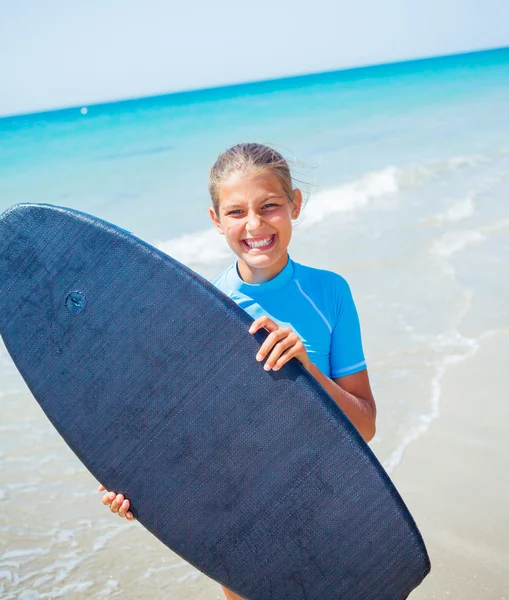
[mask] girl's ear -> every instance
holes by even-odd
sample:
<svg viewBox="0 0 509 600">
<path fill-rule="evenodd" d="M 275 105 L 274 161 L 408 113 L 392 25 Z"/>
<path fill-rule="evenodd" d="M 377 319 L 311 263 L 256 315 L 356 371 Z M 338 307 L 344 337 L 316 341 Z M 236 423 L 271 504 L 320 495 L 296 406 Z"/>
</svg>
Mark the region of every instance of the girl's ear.
<svg viewBox="0 0 509 600">
<path fill-rule="evenodd" d="M 301 211 L 303 198 L 300 189 L 294 189 L 294 199 L 291 204 L 291 218 L 294 220 L 299 217 Z"/>
<path fill-rule="evenodd" d="M 224 235 L 224 232 L 221 225 L 219 217 L 216 214 L 214 207 L 209 207 L 209 214 L 216 228 L 220 234 Z"/>
</svg>

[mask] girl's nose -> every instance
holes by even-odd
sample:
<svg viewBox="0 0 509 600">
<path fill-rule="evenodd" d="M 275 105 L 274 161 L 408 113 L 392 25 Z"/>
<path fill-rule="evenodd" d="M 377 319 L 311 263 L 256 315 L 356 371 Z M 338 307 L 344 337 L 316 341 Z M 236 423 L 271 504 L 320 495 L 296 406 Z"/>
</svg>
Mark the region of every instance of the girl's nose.
<svg viewBox="0 0 509 600">
<path fill-rule="evenodd" d="M 256 230 L 259 226 L 261 221 L 260 216 L 257 212 L 252 211 L 248 213 L 247 218 L 247 225 L 248 229 L 252 230 Z"/>
</svg>

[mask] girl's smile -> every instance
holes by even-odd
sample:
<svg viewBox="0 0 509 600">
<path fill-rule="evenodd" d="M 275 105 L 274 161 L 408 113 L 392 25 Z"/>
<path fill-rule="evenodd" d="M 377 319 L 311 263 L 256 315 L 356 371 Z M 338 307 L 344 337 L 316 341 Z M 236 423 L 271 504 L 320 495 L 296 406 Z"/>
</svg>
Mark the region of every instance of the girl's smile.
<svg viewBox="0 0 509 600">
<path fill-rule="evenodd" d="M 290 201 L 284 191 L 280 181 L 269 169 L 246 174 L 234 173 L 220 186 L 218 215 L 211 206 L 210 215 L 219 232 L 224 235 L 228 244 L 238 258 L 238 267 L 241 277 L 248 283 L 260 283 L 274 278 L 286 265 L 288 258 L 287 249 L 292 235 L 292 219 L 296 219 L 300 212 L 302 196 L 299 190 L 294 190 L 294 199 Z"/>
<path fill-rule="evenodd" d="M 276 234 L 263 238 L 247 238 L 242 240 L 243 243 L 248 251 L 250 250 L 257 251 L 255 250 L 264 251 L 269 250 L 275 244 L 276 238 Z"/>
</svg>

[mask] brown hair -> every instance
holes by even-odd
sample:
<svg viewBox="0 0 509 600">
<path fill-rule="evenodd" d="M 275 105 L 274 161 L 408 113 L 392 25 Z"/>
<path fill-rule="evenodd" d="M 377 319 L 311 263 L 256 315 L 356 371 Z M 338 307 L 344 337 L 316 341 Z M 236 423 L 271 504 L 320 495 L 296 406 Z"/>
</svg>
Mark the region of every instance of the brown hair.
<svg viewBox="0 0 509 600">
<path fill-rule="evenodd" d="M 230 148 L 220 155 L 212 167 L 209 176 L 209 191 L 216 216 L 219 212 L 219 186 L 234 173 L 244 174 L 266 170 L 273 172 L 280 182 L 284 192 L 290 202 L 294 201 L 294 196 L 291 173 L 287 162 L 279 152 L 267 146 L 256 143 L 241 143 Z"/>
</svg>

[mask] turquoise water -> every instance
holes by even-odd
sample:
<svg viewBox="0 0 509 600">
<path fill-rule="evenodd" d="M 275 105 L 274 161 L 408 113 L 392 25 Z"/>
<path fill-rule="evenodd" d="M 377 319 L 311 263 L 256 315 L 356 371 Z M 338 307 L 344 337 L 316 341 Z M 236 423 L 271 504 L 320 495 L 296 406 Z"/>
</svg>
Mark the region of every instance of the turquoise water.
<svg viewBox="0 0 509 600">
<path fill-rule="evenodd" d="M 219 151 L 240 140 L 257 140 L 272 143 L 316 170 L 303 173 L 303 178 L 321 186 L 331 186 L 387 164 L 415 164 L 463 152 L 467 145 L 482 151 L 507 139 L 507 123 L 499 123 L 507 98 L 509 49 L 359 69 L 194 92 L 89 107 L 86 115 L 75 109 L 0 119 L 0 209 L 20 200 L 52 202 L 94 211 L 101 217 L 120 220 L 120 224 L 146 238 L 164 238 L 180 232 L 189 233 L 206 224 L 208 200 L 206 190 L 207 172 Z M 482 129 L 482 139 L 475 133 Z"/>
<path fill-rule="evenodd" d="M 238 141 L 259 141 L 277 146 L 289 158 L 309 200 L 291 241 L 293 259 L 341 273 L 349 280 L 360 312 L 368 364 L 379 409 L 378 433 L 371 446 L 391 473 L 405 457 L 405 448 L 440 417 L 441 380 L 449 366 L 475 354 L 484 337 L 509 326 L 507 264 L 509 249 L 509 48 L 505 49 L 150 98 L 81 108 L 0 119 L 0 211 L 19 201 L 49 202 L 91 212 L 133 232 L 211 278 L 233 260 L 224 242 L 208 224 L 207 172 L 219 152 Z M 0 561 L 0 588 L 5 597 L 93 596 L 217 598 L 216 589 L 136 527 L 124 528 L 102 510 L 92 493 L 94 481 L 61 442 L 30 397 L 4 349 L 0 345 L 0 396 L 3 414 L 0 448 L 3 463 L 0 528 L 8 546 Z M 130 564 L 114 559 L 117 546 L 130 551 Z"/>
</svg>

